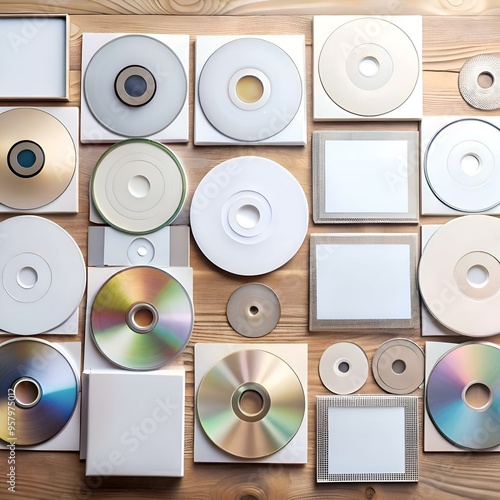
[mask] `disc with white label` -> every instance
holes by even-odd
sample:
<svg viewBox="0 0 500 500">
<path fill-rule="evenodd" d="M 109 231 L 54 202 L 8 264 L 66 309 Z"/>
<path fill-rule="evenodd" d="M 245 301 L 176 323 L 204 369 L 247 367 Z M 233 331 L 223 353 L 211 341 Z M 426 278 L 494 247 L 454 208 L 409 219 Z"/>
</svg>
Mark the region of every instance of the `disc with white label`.
<svg viewBox="0 0 500 500">
<path fill-rule="evenodd" d="M 0 295 L 0 329 L 16 334 L 31 335 L 46 332 L 62 324 L 72 315 L 79 305 L 85 289 L 86 279 L 86 268 L 80 249 L 71 236 L 62 228 L 50 220 L 34 216 L 18 216 L 6 220 L 0 223 L 1 246 L 0 259 L 0 274 L 1 278 Z"/>
<path fill-rule="evenodd" d="M 266 158 L 249 156 L 245 156 L 228 160 L 213 168 L 200 182 L 194 194 L 191 206 L 190 215 L 192 233 L 200 249 L 209 260 L 219 267 L 231 273 L 247 276 L 261 275 L 273 271 L 288 262 L 298 251 L 306 235 L 309 219 L 307 202 L 303 189 L 293 175 L 280 165 Z"/>
<path fill-rule="evenodd" d="M 91 193 L 96 209 L 106 222 L 117 229 L 134 234 L 144 234 L 158 229 L 170 223 L 176 218 L 183 206 L 186 194 L 186 178 L 184 170 L 179 160 L 173 152 L 162 144 L 147 139 L 130 139 L 116 144 L 107 150 L 99 160 L 93 172 L 91 183 Z"/>
<path fill-rule="evenodd" d="M 264 140 L 277 134 L 286 128 L 294 118 L 301 104 L 302 98 L 302 82 L 299 71 L 288 54 L 274 43 L 258 38 L 240 38 L 226 43 L 212 54 L 204 65 L 199 78 L 197 91 L 200 104 L 204 114 L 213 127 L 226 136 L 239 141 L 253 142 Z"/>
</svg>

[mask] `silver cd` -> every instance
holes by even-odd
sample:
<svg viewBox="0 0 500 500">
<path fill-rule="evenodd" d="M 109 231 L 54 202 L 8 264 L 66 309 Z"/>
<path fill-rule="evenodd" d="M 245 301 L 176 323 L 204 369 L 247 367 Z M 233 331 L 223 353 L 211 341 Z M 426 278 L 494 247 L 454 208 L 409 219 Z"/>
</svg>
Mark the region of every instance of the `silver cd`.
<svg viewBox="0 0 500 500">
<path fill-rule="evenodd" d="M 243 336 L 252 338 L 261 337 L 269 333 L 275 328 L 279 321 L 281 312 L 280 302 L 278 297 L 274 291 L 266 285 L 258 283 L 250 283 L 240 287 L 233 292 L 228 301 L 227 306 L 227 317 L 228 321 L 234 330 Z"/>
<path fill-rule="evenodd" d="M 126 35 L 115 39 L 107 43 L 96 52 L 90 61 L 84 76 L 84 96 L 93 115 L 104 127 L 117 134 L 128 137 L 141 137 L 153 135 L 167 127 L 177 116 L 183 107 L 187 96 L 187 78 L 182 64 L 175 53 L 166 45 L 153 37 L 142 35 Z"/>
<path fill-rule="evenodd" d="M 299 109 L 302 98 L 302 82 L 298 69 L 285 51 L 271 42 L 257 38 L 242 38 L 228 42 L 214 52 L 205 63 L 200 75 L 198 85 L 198 98 L 204 114 L 213 127 L 226 136 L 235 140 L 250 142 L 260 141 L 273 136 L 285 129 L 293 119 Z"/>
</svg>

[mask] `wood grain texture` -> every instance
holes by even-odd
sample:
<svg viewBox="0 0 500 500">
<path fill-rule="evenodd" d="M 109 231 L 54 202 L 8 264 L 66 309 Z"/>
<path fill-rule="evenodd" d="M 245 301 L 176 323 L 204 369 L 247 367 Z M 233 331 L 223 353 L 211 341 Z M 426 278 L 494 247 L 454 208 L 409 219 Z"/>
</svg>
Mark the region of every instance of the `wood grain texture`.
<svg viewBox="0 0 500 500">
<path fill-rule="evenodd" d="M 247 341 L 230 328 L 225 317 L 226 301 L 237 286 L 253 280 L 224 273 L 208 262 L 192 241 L 191 263 L 195 271 L 194 295 L 196 318 L 192 341 L 176 363 L 186 369 L 186 406 L 185 477 L 181 479 L 155 478 L 85 478 L 84 467 L 76 453 L 17 452 L 17 499 L 142 499 L 146 498 L 205 499 L 361 499 L 424 499 L 497 498 L 500 490 L 499 455 L 463 453 L 455 454 L 423 453 L 420 446 L 420 482 L 416 484 L 351 484 L 317 485 L 315 481 L 315 395 L 328 393 L 318 378 L 318 362 L 325 348 L 337 340 L 350 340 L 362 346 L 371 360 L 378 345 L 394 336 L 394 332 L 308 333 L 308 243 L 307 239 L 297 255 L 283 268 L 257 279 L 273 288 L 281 299 L 282 317 L 276 329 L 262 341 L 272 343 L 304 342 L 309 344 L 308 429 L 308 464 L 304 466 L 193 464 L 193 345 L 197 342 L 224 342 L 239 343 Z M 295 33 L 304 34 L 306 39 L 308 131 L 346 128 L 344 124 L 312 123 L 312 27 L 310 13 L 366 12 L 366 2 L 299 2 L 261 1 L 198 2 L 186 0 L 182 2 L 65 2 L 12 4 L 2 1 L 0 7 L 3 12 L 49 12 L 72 11 L 70 67 L 71 100 L 67 105 L 78 105 L 80 101 L 81 33 L 88 31 L 209 34 L 238 34 Z M 500 52 L 499 17 L 424 17 L 424 108 L 426 114 L 490 115 L 468 107 L 461 99 L 457 85 L 457 72 L 467 58 L 482 52 Z M 182 160 L 188 172 L 189 182 L 188 206 L 196 185 L 212 167 L 231 157 L 250 154 L 265 156 L 282 164 L 298 178 L 311 204 L 311 144 L 304 147 L 195 147 L 190 143 L 171 147 Z M 88 184 L 90 174 L 99 157 L 106 149 L 106 145 L 80 145 L 80 213 L 75 216 L 62 215 L 51 217 L 73 235 L 86 255 L 86 235 L 88 223 Z M 493 14 L 499 12 L 495 2 L 465 1 L 455 9 L 447 0 L 427 2 L 405 2 L 396 13 L 453 14 Z M 418 225 L 343 226 L 314 226 L 311 219 L 308 232 L 418 232 Z M 298 16 L 200 17 L 178 16 L 123 16 L 115 14 L 217 14 L 245 14 L 278 13 L 302 13 Z M 382 394 L 371 375 L 360 393 Z M 388 129 L 417 130 L 417 123 L 389 123 Z M 423 345 L 423 340 L 415 330 L 396 332 Z M 375 1 L 370 4 L 370 10 L 388 8 L 392 3 Z M 0 453 L 0 474 L 3 478 L 7 467 L 5 453 Z M 421 217 L 421 223 L 445 222 L 445 218 Z M 377 128 L 373 123 L 348 125 L 357 129 Z M 0 498 L 7 498 L 3 481 L 0 487 Z M 422 392 L 419 388 L 419 409 L 422 417 Z M 188 220 L 187 207 L 181 215 L 181 220 Z M 191 82 L 194 74 L 192 49 L 191 54 Z M 114 14 L 106 16 L 80 15 L 97 13 Z M 194 99 L 191 83 L 191 105 Z"/>
</svg>

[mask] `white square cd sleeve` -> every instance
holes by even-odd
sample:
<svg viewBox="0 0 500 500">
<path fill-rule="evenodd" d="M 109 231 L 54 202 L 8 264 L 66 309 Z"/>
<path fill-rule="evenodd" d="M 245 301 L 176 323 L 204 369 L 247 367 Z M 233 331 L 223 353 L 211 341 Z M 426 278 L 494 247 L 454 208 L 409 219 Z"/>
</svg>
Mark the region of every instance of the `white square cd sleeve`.
<svg viewBox="0 0 500 500">
<path fill-rule="evenodd" d="M 419 304 L 416 281 L 417 253 L 417 236 L 412 234 L 316 234 L 311 236 L 310 287 L 310 331 L 364 328 L 418 328 L 420 324 L 419 311 Z"/>
</svg>

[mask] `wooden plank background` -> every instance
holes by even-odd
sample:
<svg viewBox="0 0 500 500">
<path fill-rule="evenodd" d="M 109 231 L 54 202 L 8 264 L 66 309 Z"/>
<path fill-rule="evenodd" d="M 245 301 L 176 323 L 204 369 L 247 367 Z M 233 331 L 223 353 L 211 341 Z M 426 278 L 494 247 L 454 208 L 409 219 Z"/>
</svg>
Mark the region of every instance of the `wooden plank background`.
<svg viewBox="0 0 500 500">
<path fill-rule="evenodd" d="M 178 361 L 187 371 L 186 406 L 185 477 L 181 479 L 157 478 L 86 478 L 77 453 L 17 452 L 17 498 L 42 499 L 141 499 L 146 498 L 205 499 L 281 499 L 336 498 L 373 499 L 396 498 L 419 499 L 498 498 L 500 487 L 500 455 L 463 453 L 455 454 L 420 453 L 420 482 L 416 484 L 341 484 L 319 485 L 315 484 L 315 395 L 328 393 L 318 378 L 318 362 L 325 348 L 338 340 L 351 340 L 362 346 L 371 360 L 378 345 L 396 335 L 409 338 L 423 345 L 423 340 L 416 331 L 361 331 L 354 333 L 308 333 L 308 242 L 307 238 L 297 255 L 281 269 L 254 280 L 225 273 L 208 262 L 192 241 L 191 263 L 195 271 L 194 294 L 196 318 L 192 341 Z M 125 2 L 106 1 L 70 2 L 66 1 L 10 3 L 1 0 L 1 12 L 71 12 L 70 105 L 78 105 L 80 100 L 81 33 L 93 32 L 188 33 L 194 50 L 194 35 L 217 34 L 305 34 L 306 41 L 308 131 L 346 128 L 345 124 L 313 123 L 311 116 L 312 104 L 312 13 L 424 14 L 424 114 L 489 115 L 467 107 L 457 89 L 457 74 L 462 64 L 474 54 L 500 52 L 500 18 L 487 15 L 498 14 L 500 5 L 493 1 L 443 0 L 399 2 L 388 0 L 342 2 L 266 1 L 198 1 L 184 0 Z M 243 283 L 259 281 L 272 286 L 282 301 L 282 318 L 275 331 L 260 340 L 272 343 L 304 342 L 309 344 L 309 382 L 308 386 L 309 420 L 308 464 L 304 466 L 193 464 L 193 345 L 197 342 L 246 342 L 228 326 L 225 316 L 226 302 L 233 290 Z M 190 144 L 171 146 L 182 160 L 188 173 L 189 185 L 188 207 L 193 192 L 199 181 L 212 167 L 229 158 L 251 154 L 265 156 L 282 164 L 296 176 L 311 203 L 311 144 L 304 147 L 196 147 Z M 88 181 L 95 163 L 106 149 L 105 145 L 80 145 L 80 214 L 50 217 L 72 234 L 86 255 L 86 238 L 88 222 Z M 314 226 L 310 218 L 309 232 L 419 232 L 418 225 L 390 225 Z M 360 393 L 383 394 L 371 375 Z M 418 123 L 391 123 L 383 126 L 389 129 L 417 130 Z M 0 453 L 0 476 L 5 479 L 7 462 L 5 453 Z M 422 217 L 421 223 L 445 222 L 446 218 Z M 346 125 L 358 129 L 377 128 L 373 123 Z M 191 55 L 191 105 L 193 101 L 193 49 Z M 7 498 L 6 485 L 3 478 L 0 488 L 0 498 Z M 187 14 L 231 14 L 218 17 L 191 16 Z M 419 388 L 416 392 L 422 413 L 422 392 Z M 178 220 L 188 221 L 187 207 Z M 120 14 L 185 14 L 178 16 Z M 48 340 L 61 340 L 49 335 Z M 259 14 L 287 14 L 265 16 Z"/>
</svg>

